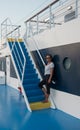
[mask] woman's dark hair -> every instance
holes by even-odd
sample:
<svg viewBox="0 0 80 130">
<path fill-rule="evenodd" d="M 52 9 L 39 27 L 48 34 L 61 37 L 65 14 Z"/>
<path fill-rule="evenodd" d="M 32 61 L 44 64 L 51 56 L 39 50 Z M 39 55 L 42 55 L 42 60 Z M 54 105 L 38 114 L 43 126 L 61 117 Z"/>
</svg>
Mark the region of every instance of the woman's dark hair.
<svg viewBox="0 0 80 130">
<path fill-rule="evenodd" d="M 52 61 L 53 58 L 51 54 L 46 54 L 47 57 L 48 55 L 51 59 Z"/>
</svg>

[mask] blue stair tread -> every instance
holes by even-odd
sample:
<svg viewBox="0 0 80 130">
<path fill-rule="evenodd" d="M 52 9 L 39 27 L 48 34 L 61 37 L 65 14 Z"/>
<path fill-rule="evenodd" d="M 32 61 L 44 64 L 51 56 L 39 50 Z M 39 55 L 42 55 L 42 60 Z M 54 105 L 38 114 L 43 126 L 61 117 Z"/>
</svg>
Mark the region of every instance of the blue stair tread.
<svg viewBox="0 0 80 130">
<path fill-rule="evenodd" d="M 28 74 L 36 73 L 36 70 L 34 69 L 26 69 L 24 73 L 25 74 L 23 75 Z"/>
<path fill-rule="evenodd" d="M 34 75 L 38 76 L 38 74 L 33 72 L 34 73 L 26 73 L 25 76 L 36 76 Z"/>
<path fill-rule="evenodd" d="M 32 60 L 30 59 L 26 59 L 26 64 L 32 64 Z"/>
<path fill-rule="evenodd" d="M 25 91 L 28 97 L 34 96 L 37 95 L 35 96 L 42 95 L 43 95 L 43 91 L 40 89 L 28 90 L 25 89 Z"/>
<path fill-rule="evenodd" d="M 23 80 L 23 84 L 27 84 L 34 83 L 39 83 L 40 81 L 40 79 L 36 78 L 38 79 L 35 78 L 33 79 L 25 79 Z"/>
<path fill-rule="evenodd" d="M 29 65 L 25 67 L 25 72 L 30 71 L 28 70 L 33 71 L 35 70 L 34 67 L 34 66 Z"/>
<path fill-rule="evenodd" d="M 38 95 L 40 96 L 36 96 L 28 97 L 28 99 L 30 103 L 33 102 L 43 101 L 45 98 L 45 96 L 43 95 Z"/>
<path fill-rule="evenodd" d="M 28 64 L 25 66 L 25 70 L 30 69 L 34 69 L 34 65 L 32 64 Z"/>
<path fill-rule="evenodd" d="M 30 73 L 24 75 L 24 79 L 30 79 L 31 78 L 32 80 L 33 77 L 37 79 L 38 78 L 38 74 L 35 73 L 29 74 Z"/>
<path fill-rule="evenodd" d="M 34 84 L 31 83 L 29 84 L 25 84 L 23 85 L 24 89 L 30 90 L 31 88 L 31 90 L 36 89 L 38 89 L 39 88 L 38 83 L 32 83 Z"/>
</svg>

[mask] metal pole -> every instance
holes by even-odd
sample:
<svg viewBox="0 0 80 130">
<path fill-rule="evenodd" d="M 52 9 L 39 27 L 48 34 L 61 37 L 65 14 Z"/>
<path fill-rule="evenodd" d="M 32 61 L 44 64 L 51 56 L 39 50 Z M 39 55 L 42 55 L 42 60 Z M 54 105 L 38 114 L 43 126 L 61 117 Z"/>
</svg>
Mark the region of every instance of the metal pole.
<svg viewBox="0 0 80 130">
<path fill-rule="evenodd" d="M 49 6 L 50 16 L 50 22 L 49 20 L 50 28 L 51 29 L 53 25 L 54 28 L 54 14 L 53 16 L 51 6 Z"/>
<path fill-rule="evenodd" d="M 29 21 L 29 35 L 30 37 L 31 27 L 31 21 Z"/>
<path fill-rule="evenodd" d="M 27 32 L 28 28 L 27 23 L 26 21 L 26 30 L 25 37 L 27 42 L 28 36 L 28 30 Z"/>
<path fill-rule="evenodd" d="M 1 25 L 1 45 L 2 43 L 2 23 Z"/>
<path fill-rule="evenodd" d="M 77 19 L 78 15 L 78 0 L 76 0 L 75 3 L 76 8 L 75 12 L 75 16 Z"/>
<path fill-rule="evenodd" d="M 49 16 L 50 14 L 49 19 L 49 26 L 51 30 L 51 23 L 52 15 L 51 10 L 51 6 L 49 6 Z"/>
<path fill-rule="evenodd" d="M 6 39 L 4 40 L 7 40 L 7 18 L 5 22 L 6 22 L 6 32 L 5 37 Z"/>
<path fill-rule="evenodd" d="M 39 16 L 37 14 L 37 35 L 39 32 Z"/>
<path fill-rule="evenodd" d="M 18 39 L 20 36 L 20 28 L 18 28 Z"/>
</svg>

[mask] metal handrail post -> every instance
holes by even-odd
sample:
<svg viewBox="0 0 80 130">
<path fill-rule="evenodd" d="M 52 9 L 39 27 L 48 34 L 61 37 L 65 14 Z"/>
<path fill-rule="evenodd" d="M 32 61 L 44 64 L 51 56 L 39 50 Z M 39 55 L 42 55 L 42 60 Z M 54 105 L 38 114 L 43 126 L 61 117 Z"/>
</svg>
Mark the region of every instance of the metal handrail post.
<svg viewBox="0 0 80 130">
<path fill-rule="evenodd" d="M 28 26 L 26 22 L 26 31 L 25 35 L 26 33 L 26 38 L 28 38 L 28 29 L 27 31 Z M 27 42 L 27 39 L 26 40 Z"/>
<path fill-rule="evenodd" d="M 77 19 L 78 15 L 78 0 L 76 0 L 75 3 L 76 8 L 75 12 L 75 16 Z"/>
<path fill-rule="evenodd" d="M 37 35 L 39 32 L 39 16 L 37 14 Z"/>
<path fill-rule="evenodd" d="M 31 29 L 30 31 L 31 27 L 31 21 L 29 21 L 29 37 L 30 35 Z"/>
<path fill-rule="evenodd" d="M 50 26 L 49 26 L 51 30 L 51 24 L 52 15 L 51 10 L 51 6 L 49 6 L 49 24 Z"/>
</svg>

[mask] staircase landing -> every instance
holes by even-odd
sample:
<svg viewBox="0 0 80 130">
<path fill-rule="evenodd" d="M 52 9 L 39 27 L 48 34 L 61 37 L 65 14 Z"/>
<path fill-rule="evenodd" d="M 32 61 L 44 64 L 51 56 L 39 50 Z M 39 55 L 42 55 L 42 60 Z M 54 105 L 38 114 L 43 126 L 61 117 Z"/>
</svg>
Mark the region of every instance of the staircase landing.
<svg viewBox="0 0 80 130">
<path fill-rule="evenodd" d="M 30 103 L 30 106 L 32 110 L 38 110 L 48 108 L 50 108 L 50 104 L 51 106 L 50 102 L 42 103 L 44 102 L 38 102 L 34 103 Z"/>
</svg>

